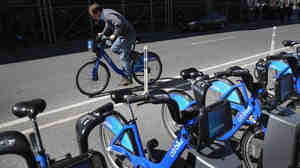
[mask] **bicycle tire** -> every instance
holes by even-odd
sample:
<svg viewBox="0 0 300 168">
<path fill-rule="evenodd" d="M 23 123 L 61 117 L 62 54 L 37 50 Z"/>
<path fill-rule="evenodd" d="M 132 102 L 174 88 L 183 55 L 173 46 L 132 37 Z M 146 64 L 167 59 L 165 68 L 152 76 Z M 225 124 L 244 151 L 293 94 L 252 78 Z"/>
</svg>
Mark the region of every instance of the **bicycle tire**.
<svg viewBox="0 0 300 168">
<path fill-rule="evenodd" d="M 177 128 L 181 127 L 172 119 L 172 118 L 170 114 L 169 110 L 167 110 L 168 108 L 166 104 L 163 104 L 161 110 L 161 112 L 163 124 L 169 135 L 172 139 L 175 139 L 177 137 L 176 133 L 178 130 Z M 189 102 L 193 100 L 192 96 L 191 96 L 183 90 L 179 90 L 175 89 L 168 92 L 168 94 L 173 94 L 171 93 L 177 94 L 181 96 Z"/>
<path fill-rule="evenodd" d="M 110 153 L 111 152 L 106 149 L 109 149 L 107 143 L 105 141 L 105 136 L 109 136 L 108 135 L 109 132 L 105 132 L 104 129 L 105 127 L 103 122 L 99 127 L 99 132 L 100 144 L 104 154 L 106 160 L 109 167 L 116 168 L 121 168 L 125 167 L 117 164 L 120 164 L 116 162 L 117 161 L 113 159 Z M 120 122 L 122 126 L 129 122 L 119 113 L 114 113 L 116 114 L 110 115 L 112 116 L 118 121 Z M 129 137 L 131 142 L 133 142 L 134 141 L 132 137 L 130 135 Z M 109 142 L 110 144 L 111 140 L 115 137 L 111 137 L 111 139 L 109 139 Z M 135 150 L 137 149 L 133 148 L 134 152 L 136 152 Z M 114 134 L 111 132 L 110 132 L 110 133 Z"/>
<path fill-rule="evenodd" d="M 98 72 L 99 74 L 100 70 L 99 72 L 100 67 L 104 67 L 102 68 L 101 68 L 107 75 L 103 86 L 99 88 L 98 88 L 94 91 L 89 91 L 81 85 L 80 76 L 83 71 L 84 70 L 90 66 L 94 66 L 96 62 L 96 60 L 94 60 L 86 63 L 80 67 L 76 75 L 76 85 L 79 91 L 83 94 L 89 96 L 94 96 L 99 94 L 105 90 L 108 85 L 111 76 L 110 72 L 108 68 L 104 63 L 100 61 L 99 63 Z M 93 68 L 88 69 L 90 70 L 93 71 Z M 92 73 L 88 71 L 90 73 L 86 75 L 90 75 Z M 90 80 L 91 81 L 92 81 L 91 77 Z"/>
<path fill-rule="evenodd" d="M 261 168 L 263 167 L 262 163 L 263 155 L 263 151 L 262 147 L 259 151 L 259 157 L 257 158 L 252 158 L 254 157 L 250 155 L 251 149 L 253 146 L 251 143 L 253 139 L 257 137 L 261 141 L 265 140 L 264 139 L 264 133 L 262 128 L 248 128 L 244 134 L 241 141 L 241 154 L 243 159 L 243 163 L 246 168 Z"/>
<path fill-rule="evenodd" d="M 155 62 L 156 62 L 158 63 L 159 68 L 158 72 L 155 77 L 152 78 L 149 74 L 150 78 L 149 76 L 149 83 L 147 84 L 152 84 L 156 82 L 156 81 L 160 79 L 162 72 L 162 65 L 160 57 L 155 53 L 153 52 L 149 52 L 148 55 L 150 55 L 155 58 Z M 142 85 L 144 85 L 144 72 L 139 72 L 134 71 L 135 67 L 135 66 L 138 62 L 141 59 L 136 59 L 132 62 L 131 66 L 133 78 L 134 78 L 136 82 Z M 154 62 L 154 61 L 148 61 L 148 67 L 151 62 Z M 139 75 L 140 76 L 142 76 L 142 79 L 139 79 Z M 150 74 L 151 72 L 151 67 L 150 69 Z M 145 66 L 143 65 L 142 65 L 143 67 Z M 138 74 L 139 73 L 140 73 L 140 74 Z M 141 74 L 143 74 L 141 75 L 140 75 Z"/>
</svg>

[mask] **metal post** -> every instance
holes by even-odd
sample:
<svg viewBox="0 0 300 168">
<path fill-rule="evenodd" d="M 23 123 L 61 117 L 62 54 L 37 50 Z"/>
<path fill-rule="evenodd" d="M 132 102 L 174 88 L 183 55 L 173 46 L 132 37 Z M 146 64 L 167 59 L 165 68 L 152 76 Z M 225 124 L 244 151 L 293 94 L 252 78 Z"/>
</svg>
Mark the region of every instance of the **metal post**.
<svg viewBox="0 0 300 168">
<path fill-rule="evenodd" d="M 44 18 L 43 7 L 42 0 L 38 0 L 37 3 L 38 1 L 38 5 L 40 17 L 41 26 L 42 34 L 42 38 L 44 42 L 46 40 L 46 36 L 45 27 Z"/>
<path fill-rule="evenodd" d="M 276 31 L 277 27 L 275 25 L 273 28 L 272 38 L 271 45 L 270 54 L 273 55 L 274 55 L 275 43 L 276 43 L 275 39 L 276 41 Z"/>
<path fill-rule="evenodd" d="M 153 2 L 154 1 L 150 0 L 150 12 L 151 26 L 151 31 L 154 31 L 154 21 L 153 18 L 154 20 L 153 15 Z"/>
<path fill-rule="evenodd" d="M 147 94 L 148 92 L 148 46 L 144 46 L 144 94 Z"/>
<path fill-rule="evenodd" d="M 43 0 L 43 3 L 44 7 L 43 5 L 45 17 L 47 29 L 49 38 L 49 42 L 52 43 L 53 42 L 51 32 L 50 26 L 49 15 L 47 4 L 46 0 Z"/>
<path fill-rule="evenodd" d="M 52 32 L 53 42 L 54 43 L 56 43 L 56 38 L 57 40 L 56 35 L 55 24 L 53 16 L 54 12 L 53 14 L 52 0 L 48 0 L 49 2 L 49 12 L 51 23 L 50 21 L 51 26 L 50 27 L 52 31 L 50 32 Z"/>
<path fill-rule="evenodd" d="M 122 0 L 122 5 L 121 3 L 122 8 L 122 12 L 124 13 L 122 13 L 125 17 L 126 13 L 125 4 L 125 0 Z"/>
</svg>

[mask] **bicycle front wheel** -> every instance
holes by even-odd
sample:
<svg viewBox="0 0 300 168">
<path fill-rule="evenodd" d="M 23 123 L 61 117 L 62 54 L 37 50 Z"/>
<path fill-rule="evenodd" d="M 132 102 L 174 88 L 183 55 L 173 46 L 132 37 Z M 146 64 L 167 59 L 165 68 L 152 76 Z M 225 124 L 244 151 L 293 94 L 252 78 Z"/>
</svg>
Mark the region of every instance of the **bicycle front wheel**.
<svg viewBox="0 0 300 168">
<path fill-rule="evenodd" d="M 104 89 L 105 90 L 109 82 L 110 78 L 110 72 L 108 68 L 104 63 L 100 61 L 98 65 L 98 67 L 96 67 L 96 60 L 87 63 L 82 66 L 81 66 L 76 75 L 76 85 L 78 89 L 82 94 L 90 96 L 94 96 L 101 93 Z"/>
<path fill-rule="evenodd" d="M 252 130 L 247 130 L 247 131 L 244 135 L 241 142 L 241 152 L 243 159 L 244 164 L 246 168 L 262 168 L 263 146 L 264 134 L 263 129 L 259 128 L 256 128 Z"/>
<path fill-rule="evenodd" d="M 162 65 L 161 61 L 159 57 L 156 53 L 152 52 L 149 52 L 148 55 L 148 78 L 149 84 L 152 84 L 159 80 L 162 72 Z M 144 57 L 142 54 L 139 58 L 133 61 L 131 69 L 132 69 L 133 77 L 136 81 L 138 83 L 142 85 L 144 84 Z"/>
<path fill-rule="evenodd" d="M 121 130 L 126 123 L 128 123 L 124 117 L 119 113 L 116 113 L 112 115 L 107 117 L 105 122 L 104 122 L 100 125 L 99 132 L 100 144 L 103 152 L 106 158 L 107 163 L 113 168 L 129 168 L 133 167 L 133 166 L 130 160 L 125 156 L 117 152 L 112 150 L 110 146 L 114 138 Z M 119 143 L 119 145 L 127 149 L 133 153 L 136 153 L 136 148 L 133 147 L 133 140 L 132 135 L 128 134 L 130 133 L 125 133 L 124 135 L 118 143 Z"/>
</svg>

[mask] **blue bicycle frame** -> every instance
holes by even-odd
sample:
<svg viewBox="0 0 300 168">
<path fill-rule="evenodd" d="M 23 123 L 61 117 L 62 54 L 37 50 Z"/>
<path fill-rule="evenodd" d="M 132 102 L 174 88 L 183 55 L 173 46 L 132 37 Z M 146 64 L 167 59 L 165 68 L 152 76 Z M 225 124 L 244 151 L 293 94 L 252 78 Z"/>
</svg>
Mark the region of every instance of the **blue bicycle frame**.
<svg viewBox="0 0 300 168">
<path fill-rule="evenodd" d="M 112 116 L 106 117 L 107 124 L 104 124 L 106 128 L 110 129 L 115 135 L 115 136 L 110 144 L 110 150 L 117 152 L 123 155 L 128 157 L 131 161 L 134 167 L 135 168 L 141 167 L 144 168 L 168 168 L 172 166 L 175 161 L 181 154 L 185 149 L 189 143 L 190 137 L 187 131 L 187 127 L 194 124 L 197 120 L 191 120 L 184 126 L 182 128 L 180 132 L 177 137 L 160 163 L 154 163 L 146 158 L 145 155 L 137 126 L 136 121 L 134 120 L 130 122 L 130 124 L 125 125 L 121 127 L 116 126 L 120 128 L 116 131 L 109 125 L 120 125 L 116 119 L 114 120 Z M 135 154 L 132 149 L 132 144 L 129 140 L 127 136 L 128 131 L 133 132 L 134 140 L 138 150 Z M 116 144 L 121 141 L 121 145 Z"/>
<path fill-rule="evenodd" d="M 272 60 L 269 66 L 269 67 L 279 72 L 277 75 L 276 73 L 275 80 L 279 79 L 282 75 L 291 74 L 293 73 L 289 65 L 285 63 L 282 61 L 276 61 Z M 294 83 L 294 87 L 296 90 L 299 95 L 300 93 L 300 80 L 299 80 L 294 76 L 296 75 L 292 75 L 295 77 L 293 77 Z"/>
<path fill-rule="evenodd" d="M 100 61 L 101 61 L 103 57 L 104 59 L 115 72 L 120 75 L 125 77 L 128 76 L 127 72 L 126 72 L 123 70 L 122 70 L 116 65 L 105 51 L 103 47 L 99 44 L 98 43 L 99 53 L 97 56 L 96 63 L 93 69 L 92 74 L 93 80 L 97 80 L 97 74 L 99 66 Z M 144 56 L 141 56 L 133 68 L 133 72 L 143 72 L 144 68 Z M 149 57 L 149 61 L 153 60 L 152 59 L 151 54 Z"/>
</svg>

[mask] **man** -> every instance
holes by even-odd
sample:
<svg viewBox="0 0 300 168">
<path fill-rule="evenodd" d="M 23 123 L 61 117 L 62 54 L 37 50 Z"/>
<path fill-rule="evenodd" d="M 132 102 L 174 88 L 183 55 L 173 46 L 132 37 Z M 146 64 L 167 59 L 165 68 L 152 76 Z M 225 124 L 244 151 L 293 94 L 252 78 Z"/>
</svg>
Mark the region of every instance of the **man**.
<svg viewBox="0 0 300 168">
<path fill-rule="evenodd" d="M 110 39 L 114 42 L 111 48 L 112 52 L 120 55 L 120 58 L 123 64 L 123 68 L 127 73 L 127 77 L 124 77 L 121 82 L 121 85 L 125 86 L 131 84 L 132 82 L 132 76 L 130 66 L 130 54 L 132 45 L 135 43 L 136 38 L 136 34 L 135 30 L 131 24 L 126 20 L 126 18 L 116 11 L 111 9 L 103 9 L 99 4 L 95 3 L 89 7 L 89 13 L 92 18 L 98 22 L 103 21 L 105 22 L 105 26 L 102 32 L 97 34 L 100 35 L 108 35 L 110 31 L 111 32 L 114 32 L 110 35 Z"/>
</svg>

